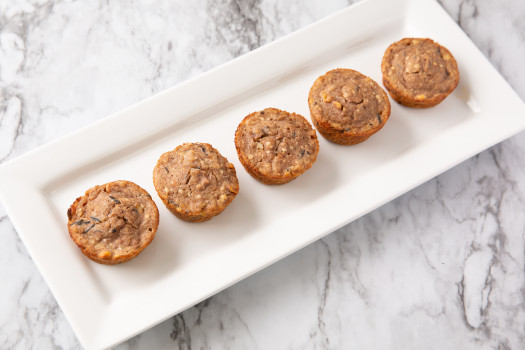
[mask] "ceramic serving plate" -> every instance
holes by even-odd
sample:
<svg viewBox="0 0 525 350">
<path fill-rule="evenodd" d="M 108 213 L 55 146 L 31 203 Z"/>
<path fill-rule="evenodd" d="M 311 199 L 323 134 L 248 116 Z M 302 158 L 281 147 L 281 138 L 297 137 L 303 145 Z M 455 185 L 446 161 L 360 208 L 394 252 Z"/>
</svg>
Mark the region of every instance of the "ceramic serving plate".
<svg viewBox="0 0 525 350">
<path fill-rule="evenodd" d="M 112 346 L 174 315 L 318 239 L 468 158 L 525 128 L 525 105 L 444 10 L 433 0 L 367 0 L 190 80 L 5 164 L 0 167 L 0 198 L 16 229 L 83 346 L 88 349 L 100 349 Z M 391 117 L 383 129 L 364 143 L 354 146 L 338 146 L 321 138 L 318 159 L 311 169 L 294 181 L 281 186 L 266 186 L 251 178 L 239 163 L 233 140 L 236 127 L 247 114 L 270 106 L 310 117 L 307 102 L 308 91 L 315 79 L 329 70 L 339 67 L 352 68 L 381 82 L 380 62 L 388 44 L 408 36 L 432 38 L 448 48 L 457 59 L 461 76 L 457 89 L 441 105 L 425 110 L 405 108 L 393 102 Z M 70 204 L 89 187 L 120 179 L 134 181 L 151 193 L 160 210 L 160 226 L 154 241 L 135 260 L 116 266 L 99 265 L 85 258 L 68 236 L 66 212 Z M 207 142 L 215 147 L 236 166 L 241 192 L 222 214 L 205 223 L 185 223 L 170 214 L 157 196 L 152 183 L 152 170 L 161 154 L 185 142 Z"/>
</svg>

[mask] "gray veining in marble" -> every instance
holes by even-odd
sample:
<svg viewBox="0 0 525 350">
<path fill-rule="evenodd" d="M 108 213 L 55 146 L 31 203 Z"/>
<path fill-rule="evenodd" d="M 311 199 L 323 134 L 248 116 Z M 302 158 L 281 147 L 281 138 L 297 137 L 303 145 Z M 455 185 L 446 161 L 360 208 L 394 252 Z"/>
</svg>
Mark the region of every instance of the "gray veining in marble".
<svg viewBox="0 0 525 350">
<path fill-rule="evenodd" d="M 117 346 L 117 349 L 399 349 L 522 349 L 525 343 L 525 133 L 520 133 L 463 163 L 285 259 L 160 324 Z M 0 0 L 0 162 L 5 162 L 57 138 L 294 31 L 347 6 L 355 1 L 277 1 L 273 0 L 183 1 L 26 1 Z M 82 348 L 45 283 L 35 267 L 2 207 L 0 211 L 0 349 L 77 349 Z M 438 0 L 521 97 L 525 99 L 525 3 L 520 1 Z"/>
</svg>

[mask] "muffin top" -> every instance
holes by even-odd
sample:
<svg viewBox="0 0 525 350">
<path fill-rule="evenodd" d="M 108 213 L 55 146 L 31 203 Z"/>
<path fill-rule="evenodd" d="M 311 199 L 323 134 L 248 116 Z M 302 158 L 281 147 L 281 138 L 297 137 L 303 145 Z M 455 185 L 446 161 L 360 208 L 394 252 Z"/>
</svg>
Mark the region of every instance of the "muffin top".
<svg viewBox="0 0 525 350">
<path fill-rule="evenodd" d="M 240 161 L 250 173 L 265 183 L 285 183 L 295 178 L 311 167 L 316 159 L 319 147 L 315 131 L 306 119 L 302 116 L 273 108 L 268 108 L 253 113 L 244 118 L 238 127 L 235 136 L 235 142 Z"/>
<path fill-rule="evenodd" d="M 334 69 L 319 77 L 314 83 L 309 92 L 309 105 L 312 117 L 319 123 L 325 124 L 332 129 L 350 133 L 360 133 L 378 129 L 382 126 L 390 114 L 390 104 L 386 92 L 372 79 L 352 69 Z"/>
<path fill-rule="evenodd" d="M 121 180 L 90 188 L 83 196 L 78 198 L 70 207 L 67 213 L 68 217 L 68 230 L 71 237 L 87 256 L 97 262 L 107 264 L 114 264 L 126 261 L 138 254 L 153 240 L 159 223 L 159 215 L 158 210 L 150 195 L 143 189 L 132 182 Z"/>
<path fill-rule="evenodd" d="M 219 213 L 230 203 L 239 191 L 239 185 L 234 166 L 214 148 L 208 143 L 186 143 L 177 147 L 172 151 L 164 153 L 159 159 L 153 173 L 154 185 L 159 195 L 170 210 L 187 217 L 182 217 L 191 221 L 191 216 L 198 216 L 199 220 L 204 217 L 209 218 Z"/>
<path fill-rule="evenodd" d="M 382 62 L 382 72 L 385 85 L 389 90 L 394 89 L 399 94 L 406 98 L 418 100 L 431 99 L 438 95 L 447 95 L 457 86 L 459 79 L 458 67 L 455 59 L 449 50 L 430 39 L 426 38 L 405 38 L 390 45 L 385 52 Z"/>
</svg>

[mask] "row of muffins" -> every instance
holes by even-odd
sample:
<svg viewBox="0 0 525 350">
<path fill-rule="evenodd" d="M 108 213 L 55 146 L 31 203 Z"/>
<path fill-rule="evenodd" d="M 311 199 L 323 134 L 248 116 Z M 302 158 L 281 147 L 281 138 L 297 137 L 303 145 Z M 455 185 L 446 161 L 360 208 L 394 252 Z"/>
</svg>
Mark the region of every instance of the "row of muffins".
<svg viewBox="0 0 525 350">
<path fill-rule="evenodd" d="M 138 185 L 128 181 L 121 180 L 90 188 L 83 196 L 76 199 L 68 210 L 68 233 L 87 258 L 102 264 L 117 264 L 133 259 L 153 240 L 159 224 L 159 211 L 150 195 Z M 206 143 L 185 143 L 161 155 L 153 171 L 153 182 L 157 193 L 167 208 L 180 219 L 193 222 L 206 221 L 219 214 L 231 203 L 239 191 L 239 184 L 234 166 L 212 146 Z M 284 184 L 296 178 L 310 168 L 316 160 L 319 150 L 319 143 L 314 129 L 303 116 L 273 108 L 269 108 L 249 114 L 240 122 L 235 133 L 235 146 L 241 164 L 252 177 L 265 184 Z M 322 136 L 337 144 L 350 145 L 362 142 L 381 129 L 390 117 L 391 107 L 387 93 L 372 79 L 355 70 L 338 68 L 318 77 L 309 91 L 308 102 L 313 125 Z M 436 106 L 457 87 L 459 76 L 456 60 L 447 49 L 430 39 L 405 38 L 389 46 L 385 52 L 381 66 L 384 86 L 395 101 L 408 107 L 423 108 Z"/>
</svg>

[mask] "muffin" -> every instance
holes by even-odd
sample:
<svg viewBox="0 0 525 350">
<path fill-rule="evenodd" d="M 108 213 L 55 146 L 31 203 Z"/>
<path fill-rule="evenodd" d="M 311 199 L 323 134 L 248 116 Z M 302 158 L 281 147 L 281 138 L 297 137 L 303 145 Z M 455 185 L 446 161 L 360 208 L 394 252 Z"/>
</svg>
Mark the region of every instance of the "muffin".
<svg viewBox="0 0 525 350">
<path fill-rule="evenodd" d="M 296 178 L 310 168 L 315 161 L 319 150 L 319 145 L 315 131 L 303 116 L 273 108 L 268 108 L 253 113 L 245 117 L 239 125 L 235 134 L 235 144 L 240 162 L 251 176 L 265 184 L 284 184 Z"/>
<path fill-rule="evenodd" d="M 308 100 L 312 121 L 317 130 L 328 140 L 338 144 L 347 145 L 357 144 L 364 141 L 383 127 L 390 115 L 390 103 L 387 94 L 375 81 L 355 70 L 339 68 L 332 70 L 317 78 L 310 90 Z"/>
<path fill-rule="evenodd" d="M 192 222 L 200 222 L 208 220 L 219 214 L 233 201 L 239 190 L 239 185 L 234 166 L 214 148 L 208 143 L 186 143 L 177 147 L 172 151 L 164 153 L 159 159 L 153 171 L 153 180 L 156 191 L 167 208 L 175 215 L 181 219 Z"/>
<path fill-rule="evenodd" d="M 449 50 L 428 38 L 405 38 L 392 44 L 387 48 L 383 57 L 381 66 L 383 77 L 383 83 L 392 98 L 399 103 L 408 107 L 423 108 L 433 107 L 446 98 L 457 86 L 459 79 L 458 67 L 455 59 Z"/>
<path fill-rule="evenodd" d="M 156 233 L 159 222 L 159 213 L 157 207 L 148 192 L 132 182 L 121 180 L 90 188 L 86 191 L 84 196 L 77 198 L 67 211 L 69 235 L 85 256 L 98 263 L 110 265 L 126 262 L 137 256 L 144 248 L 150 244 Z"/>
</svg>

